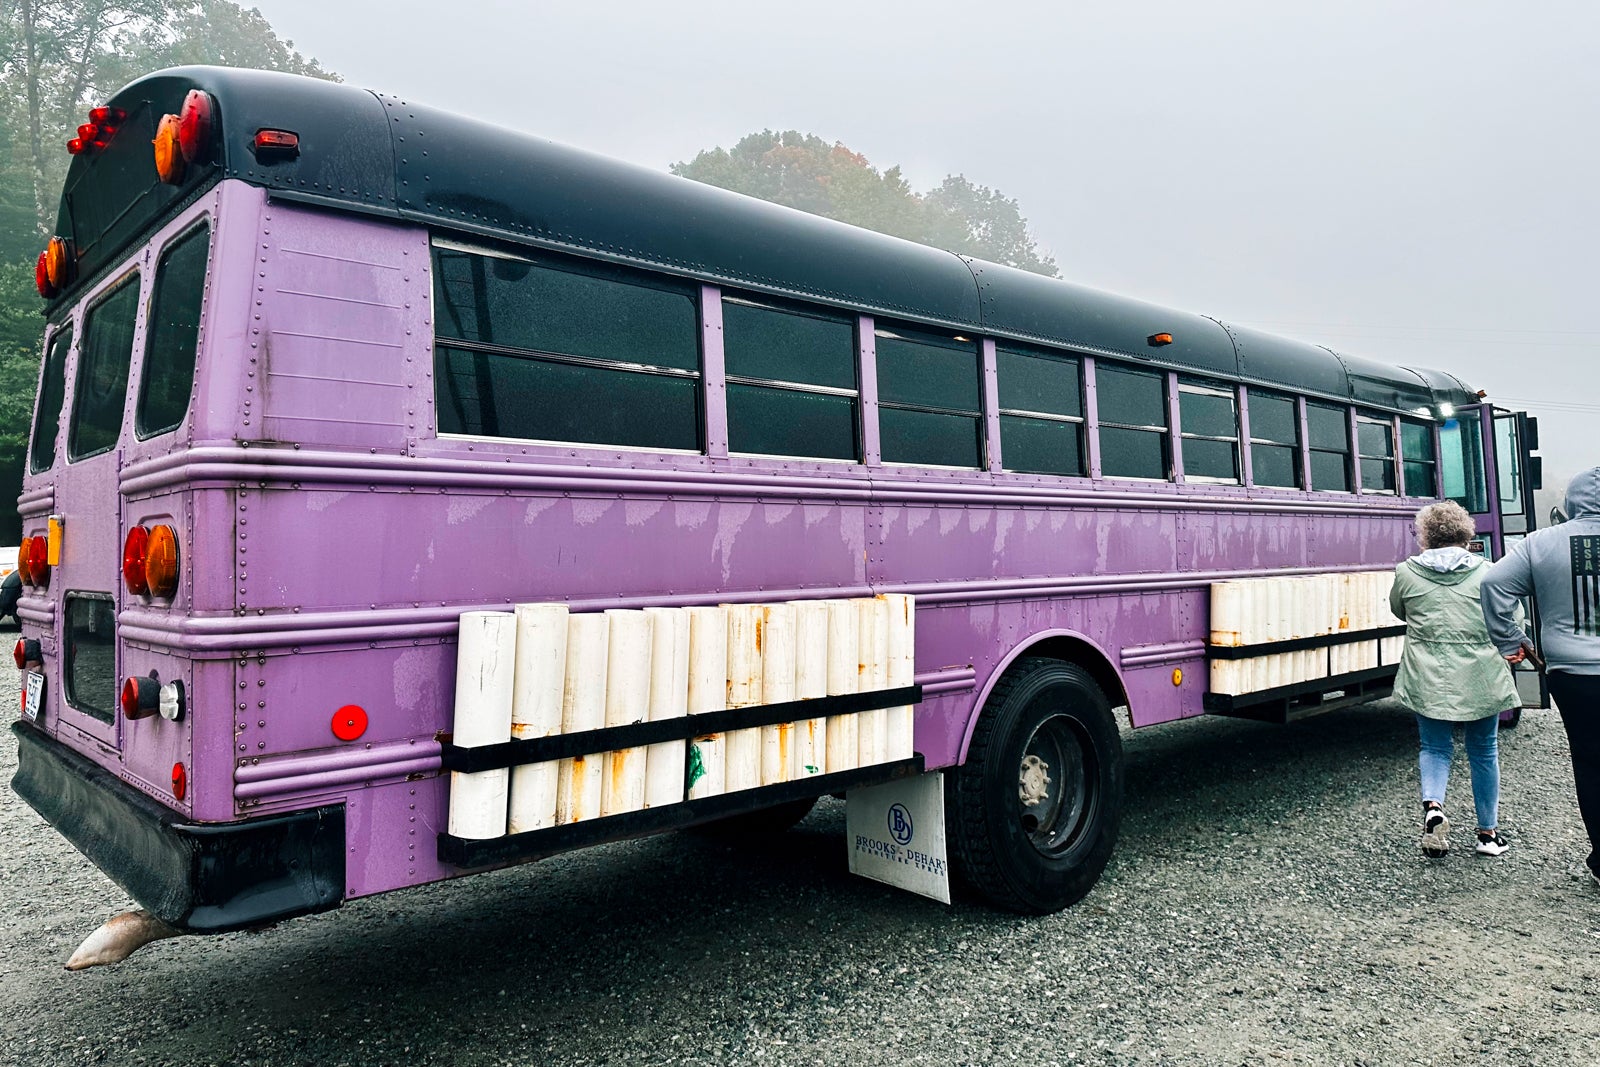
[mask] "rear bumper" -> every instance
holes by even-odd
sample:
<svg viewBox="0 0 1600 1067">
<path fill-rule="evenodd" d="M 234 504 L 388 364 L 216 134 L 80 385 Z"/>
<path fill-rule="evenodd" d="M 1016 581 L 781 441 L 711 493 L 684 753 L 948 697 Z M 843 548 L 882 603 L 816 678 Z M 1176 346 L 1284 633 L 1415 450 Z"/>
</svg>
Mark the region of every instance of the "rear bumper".
<svg viewBox="0 0 1600 1067">
<path fill-rule="evenodd" d="M 344 879 L 344 811 L 340 805 L 228 824 L 191 824 L 29 724 L 19 719 L 11 726 L 19 741 L 18 766 L 12 788 L 76 847 L 155 916 L 177 929 L 193 932 L 223 932 L 335 907 L 341 902 Z"/>
</svg>

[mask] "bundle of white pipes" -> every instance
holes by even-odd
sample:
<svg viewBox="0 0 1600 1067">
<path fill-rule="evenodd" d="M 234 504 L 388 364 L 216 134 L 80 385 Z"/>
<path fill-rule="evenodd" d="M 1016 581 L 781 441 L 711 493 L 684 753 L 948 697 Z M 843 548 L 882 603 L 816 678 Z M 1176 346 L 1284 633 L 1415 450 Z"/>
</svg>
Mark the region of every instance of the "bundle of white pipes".
<svg viewBox="0 0 1600 1067">
<path fill-rule="evenodd" d="M 1394 580 L 1392 570 L 1238 580 L 1212 583 L 1210 645 L 1236 647 L 1378 629 L 1400 623 L 1389 610 L 1388 597 Z M 1210 667 L 1210 690 L 1216 694 L 1239 695 L 1374 668 L 1382 664 L 1398 662 L 1403 636 L 1343 643 L 1321 648 L 1265 654 L 1241 659 L 1212 659 Z"/>
<path fill-rule="evenodd" d="M 461 617 L 454 737 L 456 745 L 477 746 L 663 720 L 721 710 L 910 686 L 913 682 L 915 639 L 913 596 L 896 594 L 870 598 L 572 613 L 563 604 L 519 604 L 513 612 L 471 612 Z M 462 838 L 490 838 L 909 758 L 914 752 L 912 705 L 790 722 L 471 774 L 452 772 L 449 832 Z"/>
</svg>

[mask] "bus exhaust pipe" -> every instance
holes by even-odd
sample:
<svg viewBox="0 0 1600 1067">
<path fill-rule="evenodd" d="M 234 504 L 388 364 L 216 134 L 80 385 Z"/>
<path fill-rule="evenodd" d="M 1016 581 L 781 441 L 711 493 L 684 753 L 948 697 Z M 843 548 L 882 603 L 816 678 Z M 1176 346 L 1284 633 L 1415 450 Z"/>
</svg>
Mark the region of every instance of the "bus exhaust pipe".
<svg viewBox="0 0 1600 1067">
<path fill-rule="evenodd" d="M 65 964 L 67 971 L 77 971 L 96 966 L 118 963 L 146 944 L 159 940 L 179 935 L 183 932 L 168 925 L 144 909 L 121 913 L 103 924 L 81 943 Z"/>
</svg>

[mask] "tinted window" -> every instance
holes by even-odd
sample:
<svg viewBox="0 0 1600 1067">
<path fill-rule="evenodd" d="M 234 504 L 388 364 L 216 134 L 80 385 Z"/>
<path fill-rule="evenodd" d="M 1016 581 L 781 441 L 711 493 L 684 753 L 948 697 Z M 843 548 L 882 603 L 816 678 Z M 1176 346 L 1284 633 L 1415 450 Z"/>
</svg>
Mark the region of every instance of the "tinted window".
<svg viewBox="0 0 1600 1067">
<path fill-rule="evenodd" d="M 564 260 L 550 262 L 503 258 L 435 246 L 434 256 L 438 338 L 435 359 L 438 428 L 440 432 L 593 444 L 697 450 L 700 446 L 700 404 L 697 306 L 693 287 L 638 273 Z"/>
<path fill-rule="evenodd" d="M 143 439 L 178 427 L 186 413 L 192 389 L 208 252 L 209 229 L 202 228 L 182 238 L 162 255 L 155 279 L 155 291 L 146 328 L 146 345 L 136 417 L 136 433 Z"/>
<path fill-rule="evenodd" d="M 971 341 L 901 328 L 876 330 L 875 337 L 881 450 L 884 461 L 968 467 L 981 467 L 982 443 L 977 346 Z"/>
<path fill-rule="evenodd" d="M 1002 461 L 1006 469 L 1021 472 L 1072 475 L 1086 474 L 1082 442 L 1082 402 L 1081 362 L 1073 357 L 999 346 L 996 351 Z"/>
<path fill-rule="evenodd" d="M 1179 378 L 1179 422 L 1185 477 L 1214 481 L 1238 481 L 1240 477 L 1238 453 L 1238 427 L 1235 392 L 1226 385 Z"/>
<path fill-rule="evenodd" d="M 139 299 L 139 280 L 136 274 L 124 282 L 109 296 L 87 312 L 80 349 L 69 432 L 68 459 L 80 459 L 111 449 L 119 439 L 126 402 L 126 389 Z"/>
<path fill-rule="evenodd" d="M 1299 449 L 1300 430 L 1297 404 L 1294 398 L 1253 390 L 1248 391 L 1248 404 L 1251 440 L 1252 477 L 1256 486 L 1298 488 L 1301 484 Z"/>
<path fill-rule="evenodd" d="M 1127 369 L 1099 362 L 1096 366 L 1096 393 L 1100 426 L 1101 466 L 1104 477 L 1169 478 L 1166 428 L 1167 424 L 1164 375 Z"/>
<path fill-rule="evenodd" d="M 1435 496 L 1437 491 L 1436 463 L 1432 424 L 1401 419 L 1401 454 L 1403 466 L 1404 493 L 1414 496 Z"/>
<path fill-rule="evenodd" d="M 64 377 L 66 360 L 72 337 L 72 329 L 70 324 L 61 326 L 53 337 L 44 358 L 34 423 L 30 465 L 32 472 L 37 473 L 49 469 L 55 461 L 60 415 L 64 397 L 65 384 Z"/>
<path fill-rule="evenodd" d="M 72 706 L 108 723 L 112 721 L 119 691 L 115 667 L 115 612 L 110 596 L 88 596 L 69 594 L 66 599 L 66 696 Z"/>
<path fill-rule="evenodd" d="M 773 307 L 731 297 L 722 301 L 730 450 L 738 452 L 858 460 L 855 321 L 806 310 Z"/>
<path fill-rule="evenodd" d="M 1392 424 L 1358 416 L 1357 427 L 1357 442 L 1361 473 L 1361 483 L 1364 491 L 1383 493 L 1392 493 L 1396 490 Z"/>
<path fill-rule="evenodd" d="M 1312 489 L 1319 491 L 1350 492 L 1352 487 L 1349 466 L 1350 441 L 1347 408 L 1308 403 L 1306 407 L 1307 428 L 1309 436 Z"/>
</svg>

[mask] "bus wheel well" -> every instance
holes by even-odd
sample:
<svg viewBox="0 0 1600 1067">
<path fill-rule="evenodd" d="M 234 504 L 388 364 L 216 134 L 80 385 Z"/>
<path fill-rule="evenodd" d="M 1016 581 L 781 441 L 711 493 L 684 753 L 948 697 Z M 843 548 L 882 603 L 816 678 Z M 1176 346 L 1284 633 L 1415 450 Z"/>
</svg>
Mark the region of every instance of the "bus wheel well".
<svg viewBox="0 0 1600 1067">
<path fill-rule="evenodd" d="M 1127 694 L 1118 673 L 1101 650 L 1085 640 L 1065 635 L 1052 635 L 1018 652 L 1018 657 L 1049 657 L 1078 665 L 1087 671 L 1113 708 L 1124 707 L 1128 704 Z"/>
</svg>

